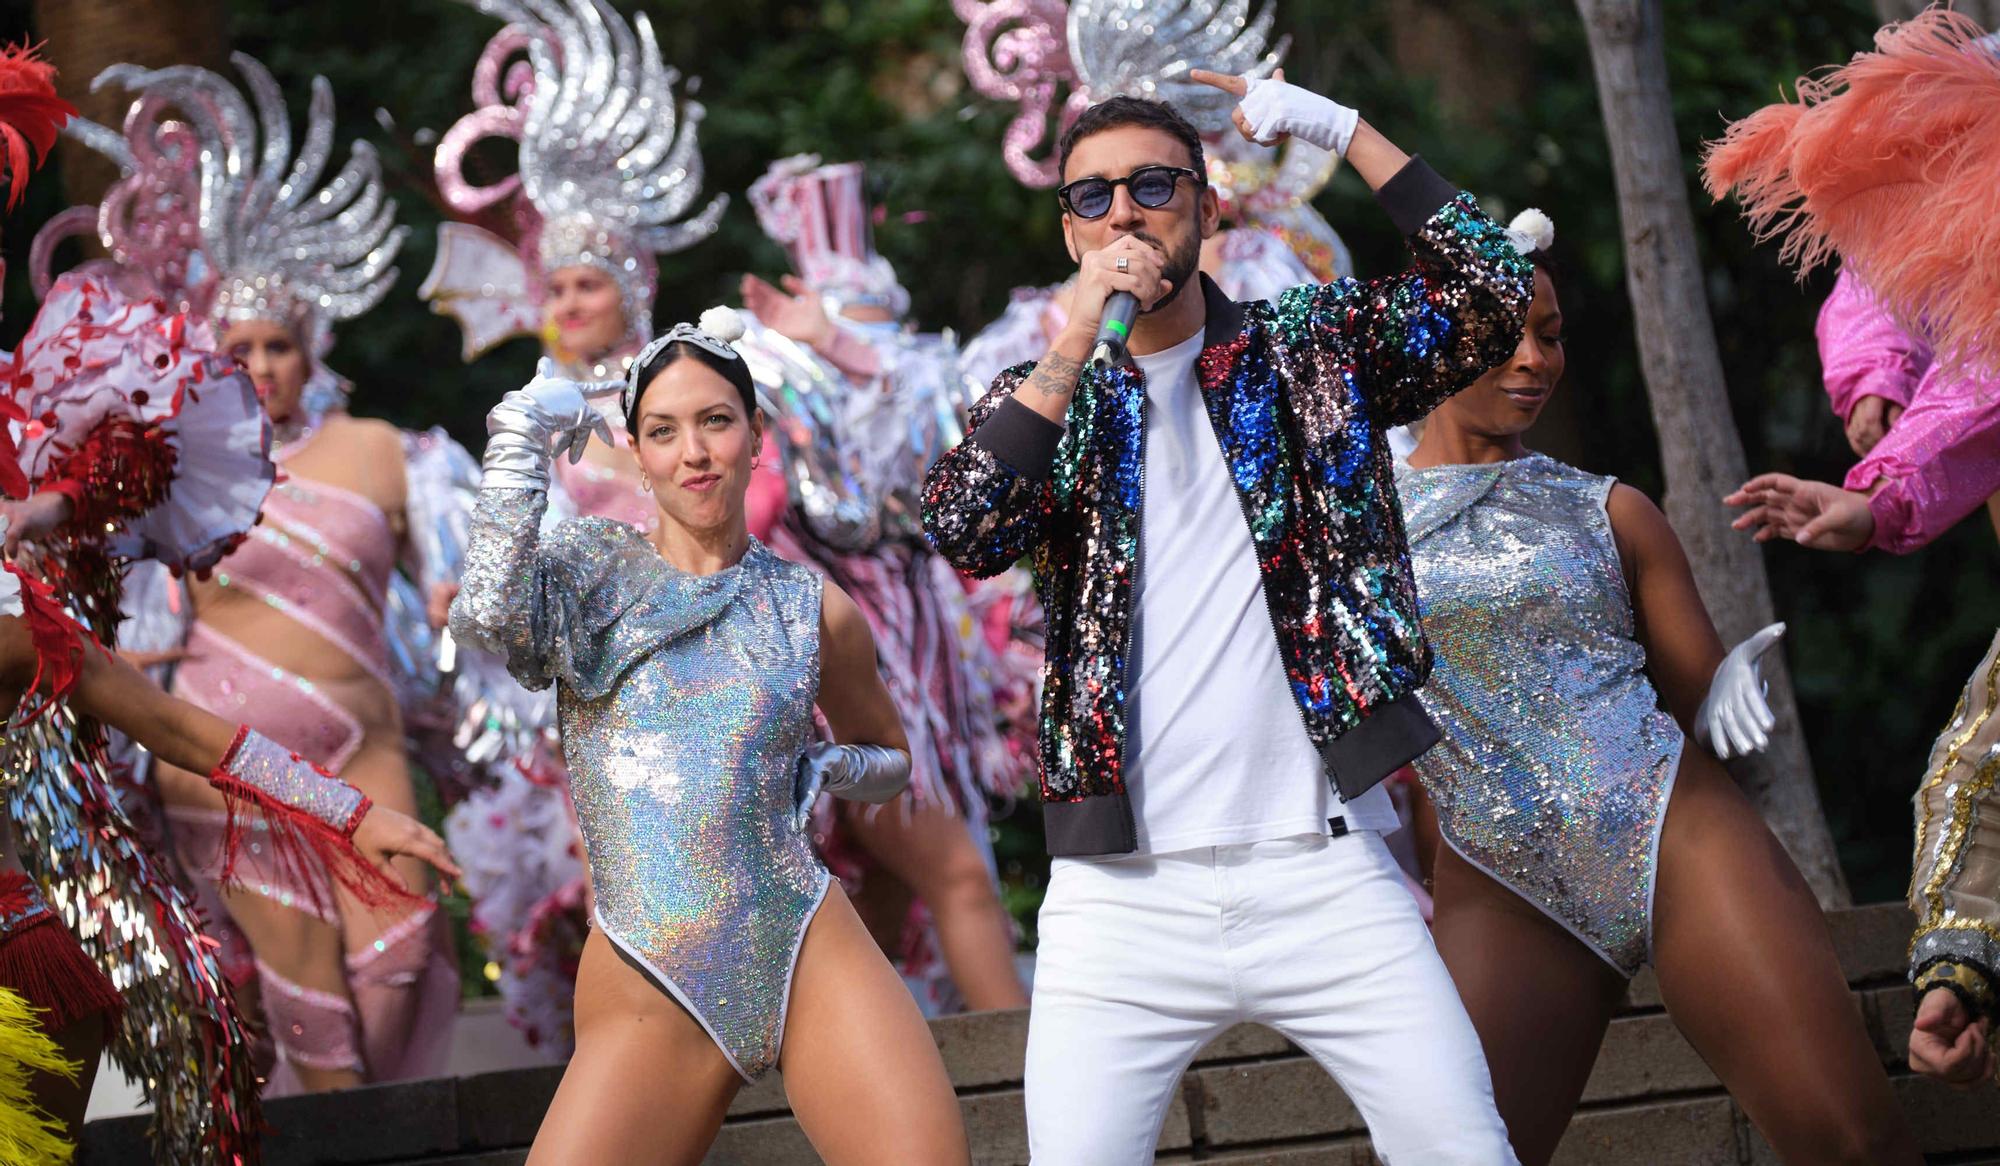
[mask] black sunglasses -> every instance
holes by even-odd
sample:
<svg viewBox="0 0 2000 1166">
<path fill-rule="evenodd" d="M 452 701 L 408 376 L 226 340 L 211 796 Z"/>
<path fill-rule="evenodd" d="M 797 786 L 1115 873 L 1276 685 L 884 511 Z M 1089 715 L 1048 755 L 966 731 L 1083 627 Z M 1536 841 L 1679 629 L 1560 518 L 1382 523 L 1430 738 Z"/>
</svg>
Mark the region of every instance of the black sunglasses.
<svg viewBox="0 0 2000 1166">
<path fill-rule="evenodd" d="M 1162 165 L 1141 166 L 1123 178 L 1111 179 L 1092 177 L 1082 178 L 1059 188 L 1057 192 L 1059 201 L 1066 210 L 1080 218 L 1090 220 L 1101 218 L 1111 210 L 1117 186 L 1126 186 L 1135 204 L 1146 209 L 1159 209 L 1173 199 L 1179 179 L 1183 177 L 1199 182 L 1202 176 L 1190 168 Z"/>
</svg>

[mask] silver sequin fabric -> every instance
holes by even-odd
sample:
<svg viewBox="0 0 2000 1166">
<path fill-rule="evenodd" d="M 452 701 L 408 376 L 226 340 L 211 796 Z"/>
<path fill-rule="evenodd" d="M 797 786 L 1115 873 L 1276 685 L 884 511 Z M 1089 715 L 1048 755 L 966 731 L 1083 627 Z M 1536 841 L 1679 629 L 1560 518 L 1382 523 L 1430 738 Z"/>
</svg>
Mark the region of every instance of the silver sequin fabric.
<svg viewBox="0 0 2000 1166">
<path fill-rule="evenodd" d="M 483 491 L 452 626 L 460 640 L 504 654 L 515 677 L 533 689 L 556 683 L 564 753 L 590 865 L 597 927 L 700 1022 L 740 1074 L 754 1081 L 777 1062 L 793 970 L 806 927 L 827 889 L 829 876 L 793 819 L 796 766 L 811 737 L 819 674 L 820 582 L 808 569 L 782 560 L 754 540 L 740 564 L 710 576 L 677 572 L 633 527 L 596 517 L 567 522 L 537 541 L 546 496 L 537 490 Z"/>
<path fill-rule="evenodd" d="M 1397 480 L 1410 538 L 1423 628 L 1435 652 L 1436 668 L 1419 698 L 1442 731 L 1442 742 L 1415 764 L 1453 849 L 1562 924 L 1625 976 L 1649 959 L 1660 831 L 1684 739 L 1645 675 L 1646 652 L 1636 638 L 1631 600 L 1606 511 L 1612 480 L 1535 454 L 1495 465 L 1397 466 Z"/>
</svg>

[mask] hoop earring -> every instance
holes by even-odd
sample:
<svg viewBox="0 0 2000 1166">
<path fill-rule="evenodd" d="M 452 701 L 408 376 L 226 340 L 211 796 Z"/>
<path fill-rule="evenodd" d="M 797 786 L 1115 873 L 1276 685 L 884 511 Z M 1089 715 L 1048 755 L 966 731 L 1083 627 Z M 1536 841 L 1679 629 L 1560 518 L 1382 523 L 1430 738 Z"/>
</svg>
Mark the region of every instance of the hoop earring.
<svg viewBox="0 0 2000 1166">
<path fill-rule="evenodd" d="M 641 479 L 641 493 L 652 493 L 652 486 L 649 476 L 642 472 Z"/>
</svg>

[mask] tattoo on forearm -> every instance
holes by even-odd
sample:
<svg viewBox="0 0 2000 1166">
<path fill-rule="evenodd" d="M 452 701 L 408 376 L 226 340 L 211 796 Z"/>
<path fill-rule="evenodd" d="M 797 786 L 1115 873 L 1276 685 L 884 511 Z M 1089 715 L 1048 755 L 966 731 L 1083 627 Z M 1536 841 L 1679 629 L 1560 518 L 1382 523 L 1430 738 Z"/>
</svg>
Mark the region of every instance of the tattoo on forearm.
<svg viewBox="0 0 2000 1166">
<path fill-rule="evenodd" d="M 1039 361 L 1028 379 L 1028 384 L 1048 398 L 1067 398 L 1073 395 L 1084 362 L 1067 358 L 1051 350 Z"/>
</svg>

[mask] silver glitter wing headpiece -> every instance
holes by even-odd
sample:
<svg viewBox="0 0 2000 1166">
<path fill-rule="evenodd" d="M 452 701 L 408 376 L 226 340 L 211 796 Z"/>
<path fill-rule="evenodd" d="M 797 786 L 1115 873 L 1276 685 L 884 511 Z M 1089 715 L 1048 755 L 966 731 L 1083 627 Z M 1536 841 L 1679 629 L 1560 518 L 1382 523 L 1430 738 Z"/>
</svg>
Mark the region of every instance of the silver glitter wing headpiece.
<svg viewBox="0 0 2000 1166">
<path fill-rule="evenodd" d="M 1276 69 L 1289 45 L 1286 37 L 1270 48 L 1269 35 L 1274 17 L 1270 0 L 1251 19 L 1251 0 L 1077 0 L 1066 6 L 1059 0 L 954 0 L 954 10 L 968 26 L 961 50 L 968 77 L 981 95 L 1017 104 L 1021 108 L 1006 132 L 1005 155 L 1010 170 L 1027 186 L 1050 187 L 1058 181 L 1054 156 L 1034 157 L 1034 152 L 1054 143 L 1084 109 L 1111 96 L 1128 95 L 1170 102 L 1206 136 L 1232 130 L 1230 115 L 1234 102 L 1227 94 L 1187 78 L 1194 67 L 1264 78 Z M 1059 109 L 1055 103 L 1059 88 L 1069 92 Z"/>
<path fill-rule="evenodd" d="M 93 90 L 119 85 L 135 95 L 121 135 L 89 122 L 77 121 L 70 135 L 119 162 L 125 173 L 97 209 L 97 232 L 120 270 L 150 281 L 154 292 L 223 326 L 245 319 L 271 319 L 295 327 L 317 357 L 330 345 L 330 325 L 363 314 L 387 293 L 397 273 L 392 263 L 409 229 L 394 226 L 395 204 L 385 197 L 375 150 L 367 141 L 354 143 L 347 162 L 329 181 L 320 181 L 333 152 L 333 96 L 326 78 L 314 77 L 304 136 L 295 155 L 285 100 L 270 73 L 254 58 L 238 52 L 231 59 L 245 80 L 249 97 L 217 73 L 190 65 L 153 70 L 122 64 L 105 69 L 93 82 Z"/>
<path fill-rule="evenodd" d="M 620 287 L 628 322 L 640 337 L 648 334 L 658 255 L 678 251 L 713 234 L 728 200 L 718 195 L 696 214 L 684 218 L 700 196 L 703 176 L 697 129 L 704 112 L 700 104 L 674 95 L 680 74 L 663 63 L 651 22 L 641 13 L 629 25 L 605 0 L 460 0 L 507 23 L 483 51 L 474 76 L 475 109 L 444 133 L 436 154 L 436 177 L 446 203 L 461 213 L 474 213 L 518 193 L 531 212 L 522 250 L 533 279 L 565 266 L 587 265 L 607 272 Z M 465 178 L 462 166 L 467 149 L 486 136 L 518 141 L 517 174 L 482 187 Z M 508 59 L 525 51 L 526 61 Z"/>
</svg>

